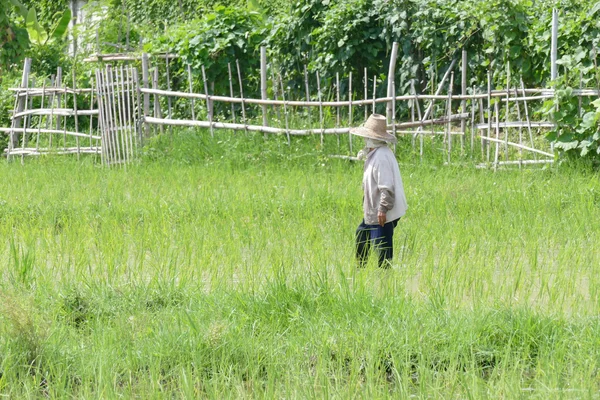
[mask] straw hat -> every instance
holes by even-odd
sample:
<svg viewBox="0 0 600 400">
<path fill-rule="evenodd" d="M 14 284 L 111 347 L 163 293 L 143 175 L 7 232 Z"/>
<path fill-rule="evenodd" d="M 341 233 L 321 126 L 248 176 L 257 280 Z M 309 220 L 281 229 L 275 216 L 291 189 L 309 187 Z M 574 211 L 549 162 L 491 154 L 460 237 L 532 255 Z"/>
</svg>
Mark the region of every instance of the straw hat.
<svg viewBox="0 0 600 400">
<path fill-rule="evenodd" d="M 386 117 L 382 115 L 378 114 L 371 114 L 367 120 L 361 127 L 353 128 L 350 129 L 350 133 L 359 136 L 372 139 L 395 143 L 397 141 L 396 137 L 386 132 Z"/>
</svg>

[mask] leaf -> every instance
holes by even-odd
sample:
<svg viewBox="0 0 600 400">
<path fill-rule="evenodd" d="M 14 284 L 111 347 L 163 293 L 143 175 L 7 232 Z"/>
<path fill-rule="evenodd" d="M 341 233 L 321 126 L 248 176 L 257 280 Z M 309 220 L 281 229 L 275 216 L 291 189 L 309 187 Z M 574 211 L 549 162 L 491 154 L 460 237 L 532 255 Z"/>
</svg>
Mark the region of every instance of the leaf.
<svg viewBox="0 0 600 400">
<path fill-rule="evenodd" d="M 71 20 L 71 13 L 70 9 L 66 9 L 62 15 L 56 23 L 52 30 L 50 37 L 56 40 L 62 40 L 65 36 L 68 30 L 69 24 Z"/>
<path fill-rule="evenodd" d="M 580 156 L 584 157 L 585 156 L 587 155 L 590 149 L 586 146 L 581 149 Z"/>
<path fill-rule="evenodd" d="M 555 145 L 555 147 L 564 150 L 562 151 L 567 151 L 578 148 L 579 142 L 580 141 L 575 140 L 574 141 L 566 142 L 557 142 Z"/>
<path fill-rule="evenodd" d="M 26 24 L 26 28 L 29 35 L 30 41 L 38 45 L 42 45 L 46 43 L 48 36 L 45 30 L 40 26 L 38 22 L 36 13 L 34 8 L 31 8 L 27 15 Z"/>
<path fill-rule="evenodd" d="M 588 112 L 583 116 L 583 120 L 581 124 L 584 128 L 589 129 L 594 128 L 597 124 L 597 116 L 596 112 Z"/>
<path fill-rule="evenodd" d="M 17 0 L 9 0 L 10 3 L 18 9 L 21 16 L 25 19 L 27 19 L 28 10 L 22 3 Z"/>
</svg>

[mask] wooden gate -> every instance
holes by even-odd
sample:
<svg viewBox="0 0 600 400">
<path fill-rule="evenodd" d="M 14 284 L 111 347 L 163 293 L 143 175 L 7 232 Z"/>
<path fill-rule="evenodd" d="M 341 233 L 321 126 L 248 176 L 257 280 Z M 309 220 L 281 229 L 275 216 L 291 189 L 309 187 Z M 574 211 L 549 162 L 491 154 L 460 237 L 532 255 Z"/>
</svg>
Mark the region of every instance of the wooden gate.
<svg viewBox="0 0 600 400">
<path fill-rule="evenodd" d="M 96 70 L 96 75 L 99 115 L 99 121 L 102 145 L 102 163 L 109 166 L 129 163 L 136 157 L 139 138 L 139 124 L 140 118 L 138 74 L 136 69 L 132 67 L 125 67 L 113 68 L 109 65 L 104 69 Z"/>
</svg>

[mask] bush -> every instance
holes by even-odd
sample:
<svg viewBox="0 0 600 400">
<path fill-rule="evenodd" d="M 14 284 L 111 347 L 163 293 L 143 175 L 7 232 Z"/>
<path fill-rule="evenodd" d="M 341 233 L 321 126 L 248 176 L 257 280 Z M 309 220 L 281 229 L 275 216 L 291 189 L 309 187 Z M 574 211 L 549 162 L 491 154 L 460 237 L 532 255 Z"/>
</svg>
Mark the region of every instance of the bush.
<svg viewBox="0 0 600 400">
<path fill-rule="evenodd" d="M 196 78 L 196 87 L 199 92 L 204 92 L 201 70 L 204 65 L 208 81 L 217 85 L 210 91 L 220 93 L 229 93 L 228 74 L 228 63 L 230 65 L 234 74 L 237 59 L 245 81 L 246 96 L 252 96 L 258 93 L 259 86 L 256 80 L 247 84 L 249 79 L 256 79 L 256 72 L 260 67 L 259 48 L 266 34 L 261 17 L 258 13 L 238 8 L 218 6 L 210 13 L 206 14 L 201 18 L 174 25 L 154 41 L 146 46 L 146 51 L 157 52 L 172 52 L 177 54 L 181 57 L 174 63 L 175 75 L 185 76 L 188 62 Z"/>
</svg>

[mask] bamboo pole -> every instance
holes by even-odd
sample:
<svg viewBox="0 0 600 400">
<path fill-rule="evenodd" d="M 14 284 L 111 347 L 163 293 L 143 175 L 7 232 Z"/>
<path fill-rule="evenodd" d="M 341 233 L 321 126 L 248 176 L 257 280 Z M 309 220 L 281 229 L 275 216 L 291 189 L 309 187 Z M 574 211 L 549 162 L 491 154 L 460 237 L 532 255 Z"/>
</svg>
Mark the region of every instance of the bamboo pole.
<svg viewBox="0 0 600 400">
<path fill-rule="evenodd" d="M 135 125 L 135 93 L 133 85 L 133 67 L 126 67 L 126 100 L 128 124 L 129 129 L 127 137 L 129 141 L 130 155 L 130 160 L 134 159 L 136 151 L 134 144 L 136 130 Z"/>
<path fill-rule="evenodd" d="M 155 94 L 154 97 L 154 116 L 158 118 L 162 118 L 162 112 L 160 103 L 159 96 Z M 158 67 L 155 67 L 154 70 L 152 83 L 153 89 L 157 90 L 158 88 Z M 160 134 L 164 134 L 164 131 L 162 126 L 160 126 Z"/>
<path fill-rule="evenodd" d="M 452 112 L 452 95 L 454 79 L 454 72 L 452 72 L 450 76 L 450 81 L 448 94 L 447 109 L 447 117 L 448 121 L 446 125 L 447 135 L 447 161 L 449 165 L 451 160 L 452 142 L 452 138 L 450 133 L 451 131 L 451 121 L 450 123 Z"/>
<path fill-rule="evenodd" d="M 171 91 L 170 65 L 170 59 L 167 53 L 167 57 L 165 59 L 166 71 L 166 75 L 167 91 Z M 172 98 L 169 96 L 167 96 L 168 114 L 168 118 L 171 119 L 172 117 Z M 172 135 L 172 130 L 170 126 L 169 130 Z M 129 76 L 128 77 L 127 82 L 129 82 Z"/>
<path fill-rule="evenodd" d="M 75 92 L 73 94 L 74 111 L 75 129 L 76 132 L 79 132 L 78 111 L 77 100 L 77 96 Z M 76 78 L 75 69 L 72 69 L 73 90 L 74 88 L 75 90 L 77 85 L 76 82 Z M 81 148 L 80 147 L 79 137 L 76 137 L 76 144 L 77 148 Z M 77 157 L 78 159 L 80 158 L 80 154 L 78 151 Z"/>
<path fill-rule="evenodd" d="M 522 122 L 519 102 L 515 102 L 517 117 L 520 122 L 521 120 Z M 523 146 L 523 140 L 522 127 L 520 126 L 518 128 L 519 144 Z M 516 87 L 515 86 L 514 91 L 515 97 L 518 97 L 518 91 Z M 519 149 L 519 159 L 522 159 L 522 149 Z"/>
<path fill-rule="evenodd" d="M 29 95 L 29 100 L 28 109 L 33 109 L 33 103 L 34 97 Z M 35 88 L 36 84 L 36 80 L 35 76 L 31 78 L 31 84 L 30 86 Z M 32 123 L 33 123 L 33 118 L 29 118 L 27 122 L 27 128 L 30 128 Z"/>
<path fill-rule="evenodd" d="M 558 26 L 558 12 L 555 7 L 552 12 L 552 23 L 551 46 L 551 80 L 554 81 L 557 77 L 557 58 Z"/>
<path fill-rule="evenodd" d="M 212 123 L 213 121 L 213 113 L 212 102 L 210 99 L 208 89 L 208 84 L 205 71 L 204 65 L 202 65 L 202 75 L 204 84 L 204 88 L 206 96 L 207 101 L 206 102 L 207 110 L 207 114 L 210 125 L 210 131 L 211 137 L 214 137 L 214 132 Z M 263 109 L 264 112 L 267 109 Z M 264 123 L 264 119 L 263 117 L 263 121 Z"/>
<path fill-rule="evenodd" d="M 61 67 L 57 67 L 57 71 L 55 83 L 59 88 L 62 87 L 62 69 Z M 56 98 L 57 96 L 57 100 L 58 108 L 62 108 L 62 95 L 58 92 Z M 57 116 L 56 121 L 56 129 L 60 129 L 61 124 L 61 120 L 60 116 Z"/>
<path fill-rule="evenodd" d="M 20 91 L 15 98 L 15 105 L 14 109 L 13 120 L 10 125 L 16 128 L 21 128 L 23 121 L 19 118 L 14 118 L 18 113 L 23 111 L 26 107 L 26 99 L 19 96 Z M 29 78 L 31 67 L 32 62 L 31 58 L 25 58 L 24 63 L 21 82 L 20 89 L 28 88 L 29 84 Z M 10 133 L 9 148 L 13 149 L 18 146 L 19 137 L 14 135 L 14 133 Z M 10 158 L 10 151 L 7 156 Z"/>
<path fill-rule="evenodd" d="M 336 72 L 336 101 L 339 102 L 341 101 L 340 92 L 340 81 L 339 72 Z M 340 117 L 340 107 L 336 108 L 336 127 L 339 127 L 341 122 Z"/>
<path fill-rule="evenodd" d="M 316 71 L 317 87 L 318 92 L 319 110 L 319 119 L 320 127 L 321 131 L 322 132 L 324 128 L 323 107 L 322 109 L 322 98 L 320 80 L 320 76 L 318 71 Z M 324 138 L 322 133 L 321 133 L 320 138 L 321 149 L 323 148 L 324 144 Z"/>
<path fill-rule="evenodd" d="M 13 156 L 19 156 L 17 155 L 26 156 L 40 156 L 44 154 L 64 155 L 69 154 L 76 154 L 78 149 L 74 148 L 67 148 L 66 150 L 58 151 L 54 149 L 48 149 L 42 148 L 38 151 L 35 150 L 35 148 L 26 148 L 25 150 L 19 149 L 12 152 Z M 89 148 L 85 147 L 80 149 L 80 153 L 93 154 L 98 152 L 99 148 Z M 8 155 L 7 148 L 4 152 Z"/>
<path fill-rule="evenodd" d="M 424 122 L 423 118 L 422 118 L 419 99 L 418 95 L 416 93 L 416 89 L 414 84 L 414 80 L 411 80 L 411 89 L 412 93 L 410 93 L 415 95 L 415 99 L 413 100 L 413 104 L 415 105 L 417 112 L 417 116 L 419 120 L 419 121 Z M 423 156 L 424 150 L 424 138 L 422 134 L 422 131 L 417 130 L 419 136 L 420 148 L 420 153 L 421 161 Z M 413 136 L 414 138 L 414 133 Z"/>
<path fill-rule="evenodd" d="M 109 105 L 110 103 L 107 85 L 107 73 L 105 68 L 104 72 L 99 69 L 97 78 L 101 91 L 98 97 L 103 111 L 98 115 L 102 115 L 103 132 L 102 139 L 102 149 L 104 149 L 105 155 L 105 165 L 110 166 L 114 161 L 114 147 L 112 137 L 112 119 Z"/>
<path fill-rule="evenodd" d="M 508 159 L 508 146 L 509 126 L 510 102 L 509 103 L 510 93 L 510 61 L 507 61 L 507 67 L 506 90 L 506 99 L 505 118 L 506 128 L 505 126 L 504 134 L 506 143 L 504 147 L 505 155 L 505 161 L 509 160 Z"/>
<path fill-rule="evenodd" d="M 528 123 L 524 121 L 513 121 L 508 123 L 504 122 L 500 122 L 498 127 L 503 129 L 507 127 L 512 128 L 527 127 L 529 123 L 532 128 L 554 128 L 555 124 L 551 122 L 543 122 L 545 121 L 537 122 L 530 122 Z M 482 124 L 477 124 L 477 129 L 488 130 L 489 128 L 487 122 Z"/>
<path fill-rule="evenodd" d="M 478 99 L 479 109 L 480 123 L 483 124 L 485 123 L 484 108 L 483 103 L 483 99 Z M 481 159 L 484 160 L 484 140 L 482 137 L 480 146 L 481 150 Z"/>
<path fill-rule="evenodd" d="M 461 73 L 461 94 L 466 97 L 467 94 L 467 70 L 468 66 L 467 51 L 463 48 L 462 52 Z M 464 134 L 461 137 L 461 154 L 464 154 L 464 135 L 466 132 L 466 120 L 461 120 L 461 132 Z M 463 113 L 466 112 L 466 99 L 461 100 L 461 108 Z"/>
<path fill-rule="evenodd" d="M 409 103 L 411 122 L 415 123 L 415 111 L 416 107 L 414 99 L 413 100 L 409 101 Z M 412 138 L 411 139 L 411 143 L 413 151 L 415 150 L 416 142 L 416 135 L 413 134 Z M 414 83 L 414 79 L 411 79 L 410 83 L 411 85 L 411 90 L 410 92 L 412 95 L 415 90 Z"/>
<path fill-rule="evenodd" d="M 367 69 L 365 66 L 364 71 L 364 98 L 365 102 L 368 98 L 368 80 Z M 364 103 L 364 121 L 366 121 L 368 117 L 368 107 L 367 103 Z"/>
<path fill-rule="evenodd" d="M 98 122 L 99 128 L 101 135 L 101 159 L 102 165 L 108 165 L 108 147 L 106 129 L 107 131 L 107 124 L 104 117 L 105 117 L 106 111 L 104 107 L 104 103 L 103 98 L 105 97 L 104 92 L 102 75 L 102 71 L 99 69 L 95 72 L 96 78 L 96 89 L 98 93 L 97 99 L 99 112 L 98 118 Z"/>
<path fill-rule="evenodd" d="M 442 90 L 444 84 L 446 80 L 450 74 L 456 62 L 456 59 L 453 59 L 448 69 L 444 75 L 436 91 L 435 92 L 434 97 L 421 95 L 420 97 L 424 99 L 428 98 L 432 99 L 428 107 L 423 115 L 423 119 L 427 119 L 432 112 L 434 105 L 435 100 Z M 432 78 L 432 90 L 436 80 Z M 445 99 L 447 96 L 441 96 L 440 99 Z"/>
<path fill-rule="evenodd" d="M 516 165 L 518 164 L 519 166 L 524 165 L 546 164 L 550 164 L 554 163 L 554 160 L 544 159 L 542 160 L 530 160 L 508 161 L 501 161 L 497 164 L 500 166 L 509 165 Z M 486 168 L 489 166 L 486 164 L 479 164 L 475 167 L 479 169 Z"/>
<path fill-rule="evenodd" d="M 491 134 L 492 126 L 491 95 L 491 72 L 489 69 L 487 75 L 488 79 L 487 86 L 488 90 L 487 107 L 488 125 L 487 136 L 489 140 Z M 490 162 L 490 150 L 489 143 L 485 142 L 487 162 Z"/>
<path fill-rule="evenodd" d="M 30 129 L 24 127 L 20 128 L 15 128 L 9 127 L 5 128 L 0 126 L 0 132 L 9 133 L 12 131 L 19 133 L 23 133 L 28 131 Z M 48 129 L 38 128 L 39 134 L 60 134 L 64 133 L 64 130 Z M 89 134 L 76 132 L 72 131 L 67 131 L 66 134 L 70 136 L 82 138 L 89 138 L 90 136 Z M 92 139 L 98 140 L 102 137 L 95 135 L 91 135 Z M 89 146 L 92 147 L 94 146 Z"/>
<path fill-rule="evenodd" d="M 526 117 L 528 133 L 529 134 L 530 142 L 532 148 L 535 147 L 534 144 L 532 132 L 532 126 L 529 115 L 528 109 L 528 105 L 526 100 L 524 100 L 524 108 Z M 520 80 L 520 81 L 522 92 L 523 93 L 524 91 L 524 85 L 523 80 L 521 75 Z"/>
<path fill-rule="evenodd" d="M 260 132 L 272 134 L 286 134 L 285 128 L 265 127 L 261 125 L 248 125 L 217 122 L 213 122 L 212 124 L 215 129 L 221 129 L 242 130 L 246 127 L 248 131 Z M 172 119 L 172 120 L 147 117 L 145 121 L 151 124 L 180 126 L 199 127 L 208 128 L 211 124 L 206 121 L 196 121 Z M 337 134 L 345 134 L 349 133 L 350 128 L 327 128 L 325 129 L 309 129 L 305 130 L 295 129 L 290 129 L 289 134 L 293 136 L 303 136 L 319 134 L 323 133 L 324 135 Z"/>
<path fill-rule="evenodd" d="M 85 116 L 98 115 L 98 109 L 90 110 L 79 110 L 75 111 L 74 109 L 66 108 L 55 109 L 51 108 L 38 108 L 40 109 L 27 110 L 14 114 L 11 118 L 19 118 L 27 116 L 49 116 L 47 115 L 57 116 L 57 115 L 69 117 L 70 116 Z"/>
<path fill-rule="evenodd" d="M 395 138 L 396 138 L 396 118 L 395 120 L 396 110 L 395 91 L 396 91 L 395 84 L 395 80 L 392 80 L 392 93 L 393 91 L 392 100 L 392 117 L 391 121 L 392 127 L 392 133 Z"/>
<path fill-rule="evenodd" d="M 163 96 L 168 96 L 206 100 L 207 96 L 204 94 L 150 89 L 141 89 L 141 93 L 148 94 L 157 94 Z M 372 106 L 374 100 L 376 104 L 391 102 L 393 98 L 383 97 L 378 98 L 369 98 L 365 100 L 352 100 L 352 106 Z M 246 98 L 244 102 L 250 104 L 273 106 L 283 106 L 283 101 L 279 100 L 267 100 Z M 242 103 L 241 99 L 236 97 L 211 95 L 209 99 L 213 102 Z M 287 101 L 288 106 L 313 107 L 318 107 L 320 102 L 316 101 Z M 322 101 L 322 106 L 333 107 L 346 107 L 350 104 L 349 101 Z M 417 97 L 422 100 L 447 100 L 448 95 L 430 95 L 422 94 Z M 402 95 L 394 97 L 396 101 L 404 101 L 413 100 L 418 96 L 414 95 Z M 506 94 L 503 90 L 501 93 L 492 94 L 492 98 L 502 97 L 501 102 L 506 102 Z M 472 99 L 485 98 L 488 96 L 482 93 L 481 95 L 465 96 L 466 99 Z M 463 95 L 453 95 L 451 100 L 463 100 Z M 537 100 L 540 98 L 528 97 L 515 99 L 521 102 L 523 99 L 530 100 Z M 546 96 L 543 98 L 549 98 L 552 96 Z M 509 101 L 515 101 L 512 97 Z"/>
<path fill-rule="evenodd" d="M 271 77 L 273 89 L 273 95 L 275 100 L 278 101 L 279 96 L 278 95 L 278 89 L 279 85 L 272 67 L 271 72 Z M 274 108 L 276 113 L 277 119 L 279 121 L 281 120 L 280 109 L 277 105 L 272 107 Z"/>
<path fill-rule="evenodd" d="M 388 77 L 387 97 L 391 97 L 395 95 L 395 93 L 393 90 L 392 83 L 395 82 L 395 70 L 398 50 L 399 44 L 398 42 L 394 41 L 392 47 L 388 72 Z M 392 120 L 391 116 L 392 108 L 392 102 L 388 102 L 386 109 L 386 120 L 389 125 Z M 392 101 L 395 102 L 395 100 Z"/>
<path fill-rule="evenodd" d="M 231 63 L 228 62 L 228 74 L 230 93 L 230 97 L 234 98 L 233 83 L 232 76 Z M 231 111 L 233 122 L 236 123 L 235 107 L 234 103 L 231 103 Z"/>
<path fill-rule="evenodd" d="M 526 146 L 522 146 L 517 143 L 511 142 L 509 140 L 508 144 L 514 147 L 520 148 L 531 152 L 543 155 L 549 157 L 553 157 L 555 156 L 551 153 L 547 152 Z M 492 142 L 497 144 L 501 144 L 505 143 L 504 140 L 498 138 L 484 137 L 484 139 Z M 496 110 L 497 108 L 497 102 L 496 104 Z"/>
<path fill-rule="evenodd" d="M 147 53 L 142 53 L 142 79 L 143 89 L 149 89 L 149 57 Z M 149 94 L 144 94 L 143 101 L 144 101 L 143 116 L 150 116 L 150 100 Z M 149 125 L 145 124 L 144 132 L 146 137 L 150 137 L 150 129 Z"/>
<path fill-rule="evenodd" d="M 433 125 L 445 125 L 449 122 L 454 122 L 463 120 L 470 115 L 467 113 L 461 113 L 457 114 L 451 114 L 450 116 L 446 115 L 444 117 L 432 119 L 424 120 L 417 120 L 413 122 L 403 122 L 395 124 L 396 128 L 412 128 Z"/>
<path fill-rule="evenodd" d="M 247 125 L 246 113 L 245 108 L 245 103 L 241 73 L 240 64 L 239 66 L 239 62 L 236 58 L 236 65 L 240 91 L 240 98 L 242 110 L 242 115 L 243 125 Z M 247 128 L 245 131 L 246 131 L 247 134 Z"/>
<path fill-rule="evenodd" d="M 123 164 L 127 164 L 128 158 L 127 128 L 123 104 L 123 96 L 122 83 L 123 79 L 122 72 L 122 66 L 119 68 L 115 68 L 114 73 L 114 82 L 113 86 L 114 94 L 114 101 L 116 102 L 117 114 L 118 118 L 117 133 L 121 148 L 120 156 L 120 160 Z M 158 65 L 154 71 L 154 81 L 157 86 L 158 83 Z M 159 118 L 162 118 L 162 113 L 159 106 L 157 106 Z"/>
<path fill-rule="evenodd" d="M 138 146 L 142 146 L 141 125 L 141 121 L 143 117 L 141 114 L 141 104 L 140 100 L 141 98 L 139 88 L 139 79 L 138 72 L 136 68 L 132 68 L 133 77 L 132 83 L 134 88 L 136 88 L 135 93 L 136 94 L 132 93 L 133 103 L 134 104 L 133 111 L 137 110 L 138 122 L 135 123 L 135 127 L 136 133 L 134 136 L 134 149 L 138 150 Z"/>
<path fill-rule="evenodd" d="M 581 119 L 582 115 L 582 97 L 580 96 L 578 96 L 578 115 Z M 579 90 L 581 91 L 583 84 L 583 71 L 580 71 L 579 84 Z"/>
<path fill-rule="evenodd" d="M 123 66 L 114 69 L 115 79 L 114 87 L 115 89 L 115 99 L 117 107 L 119 121 L 117 134 L 119 135 L 122 151 L 122 162 L 127 163 L 128 161 L 129 149 L 127 137 L 127 127 L 126 116 L 124 108 L 123 87 Z M 158 82 L 158 66 L 155 69 L 155 81 Z M 159 115 L 163 115 L 162 114 L 159 110 Z M 158 108 L 160 111 L 160 106 Z"/>
<path fill-rule="evenodd" d="M 353 125 L 353 114 L 352 99 L 353 95 L 352 88 L 352 71 L 350 71 L 349 74 L 349 83 L 348 96 L 349 104 L 348 125 L 351 126 Z M 348 132 L 349 140 L 349 148 L 351 154 L 353 151 L 352 134 Z"/>
<path fill-rule="evenodd" d="M 130 162 L 133 158 L 133 145 L 131 137 L 133 131 L 131 121 L 132 120 L 131 115 L 130 107 L 131 107 L 129 83 L 130 79 L 129 68 L 121 66 L 121 89 L 123 106 L 124 122 L 124 128 L 125 135 L 124 139 L 126 144 L 127 154 L 127 161 Z"/>
<path fill-rule="evenodd" d="M 373 87 L 372 106 L 372 113 L 375 114 L 376 112 L 376 94 L 377 82 L 376 75 L 374 75 L 373 82 Z"/>
<path fill-rule="evenodd" d="M 51 107 L 50 116 L 49 120 L 47 117 L 46 122 L 46 129 L 49 129 L 51 124 L 53 123 L 53 111 L 55 107 L 55 103 L 56 95 L 52 93 L 51 102 Z M 54 87 L 56 86 L 55 76 L 51 76 L 51 86 Z M 53 139 L 53 135 L 49 135 L 49 145 L 51 148 Z"/>
<path fill-rule="evenodd" d="M 494 169 L 496 169 L 498 164 L 499 158 L 499 143 L 501 143 L 501 140 L 499 140 L 499 114 L 498 105 L 497 101 L 494 105 L 495 121 L 495 126 L 496 138 L 492 141 L 496 143 L 495 144 Z M 489 140 L 492 138 L 488 139 Z"/>
<path fill-rule="evenodd" d="M 267 100 L 267 67 L 266 50 L 266 46 L 261 46 L 260 50 L 261 58 L 261 100 Z M 266 105 L 262 105 L 262 117 L 264 126 L 268 126 L 267 107 Z"/>
<path fill-rule="evenodd" d="M 36 137 L 36 149 L 38 149 L 39 148 L 40 132 L 42 124 L 42 120 L 40 116 L 40 120 L 38 126 L 38 131 Z M 44 108 L 45 102 L 45 95 L 46 81 L 44 78 L 43 83 L 43 85 L 42 90 L 44 94 L 42 95 L 41 100 L 41 108 Z"/>
<path fill-rule="evenodd" d="M 193 94 L 193 79 L 191 70 L 191 66 L 188 62 L 187 67 L 188 83 L 189 87 L 189 91 L 190 95 Z M 191 99 L 191 105 L 190 103 L 191 110 L 192 120 L 196 120 L 195 111 L 195 106 L 194 97 L 190 97 Z"/>
<path fill-rule="evenodd" d="M 285 124 L 286 134 L 288 145 L 289 146 L 291 146 L 291 141 L 289 132 L 288 111 L 287 106 L 285 100 L 285 93 L 282 76 L 281 77 L 281 73 L 279 76 L 281 88 L 282 98 L 284 102 L 284 112 Z"/>
<path fill-rule="evenodd" d="M 25 148 L 27 141 L 27 129 L 29 124 L 28 120 L 30 119 L 26 115 L 23 119 L 23 133 L 21 136 L 22 148 Z M 26 111 L 29 106 L 29 100 L 27 96 L 26 95 L 24 105 Z M 21 158 L 21 164 L 24 164 L 24 155 L 22 155 Z M 27 86 L 29 86 L 29 82 L 27 82 Z"/>
<path fill-rule="evenodd" d="M 474 142 L 475 132 L 475 113 L 476 115 L 475 109 L 477 103 L 479 103 L 472 100 L 471 101 L 470 103 L 471 107 L 471 138 L 470 142 L 471 158 L 473 157 Z M 475 93 L 475 88 L 473 85 L 472 92 Z"/>
<path fill-rule="evenodd" d="M 116 98 L 114 90 L 114 77 L 112 67 L 108 64 L 107 73 L 107 98 L 109 102 L 108 106 L 110 115 L 110 123 L 112 128 L 111 137 L 111 142 L 113 145 L 113 163 L 121 164 L 121 150 L 118 135 L 119 124 L 115 101 L 116 101 Z"/>
<path fill-rule="evenodd" d="M 308 66 L 304 65 L 304 73 L 305 89 L 306 101 L 309 102 L 311 101 L 309 86 L 309 77 L 307 67 Z M 307 110 L 309 121 L 309 126 L 312 127 L 312 114 L 310 108 Z"/>
<path fill-rule="evenodd" d="M 93 116 L 90 116 L 89 121 L 89 148 L 93 147 L 92 133 L 93 131 Z M 94 106 L 94 91 L 92 91 L 90 97 L 90 107 L 93 108 Z M 91 87 L 94 88 L 95 86 L 95 81 L 93 75 L 91 78 Z"/>
<path fill-rule="evenodd" d="M 509 98 L 510 102 L 528 100 L 543 100 L 555 98 L 555 90 L 551 88 L 525 88 L 525 97 L 513 98 Z M 42 94 L 42 90 L 38 88 L 16 88 L 12 87 L 7 89 L 8 91 L 19 92 L 18 96 L 40 97 Z M 574 96 L 591 97 L 596 97 L 600 96 L 600 91 L 595 89 L 573 89 L 572 93 Z M 46 87 L 46 94 L 72 94 L 74 89 L 66 87 Z M 483 99 L 487 98 L 487 94 L 475 94 L 469 95 L 453 94 L 453 101 L 462 100 Z M 423 100 L 445 100 L 448 95 L 420 94 L 419 97 Z M 491 90 L 491 97 L 496 98 L 500 98 L 502 102 L 506 101 L 506 89 Z M 255 99 L 255 104 L 276 105 L 283 105 L 282 102 L 263 101 L 259 99 Z M 81 88 L 74 91 L 79 95 L 91 92 L 94 89 L 86 88 Z M 355 101 L 352 105 L 361 105 L 370 104 L 372 99 Z M 214 100 L 231 101 L 232 97 L 218 96 L 211 96 Z M 377 104 L 391 102 L 391 97 L 386 96 L 377 100 Z M 347 101 L 340 104 L 336 102 L 324 102 L 324 104 L 335 106 L 348 106 Z M 415 96 L 407 95 L 402 96 L 396 96 L 396 100 L 411 100 Z M 177 94 L 182 93 L 182 97 L 190 97 L 189 92 L 170 92 L 165 90 L 164 93 L 173 93 Z M 204 94 L 197 94 L 193 95 L 203 99 Z M 312 106 L 316 105 L 315 101 Z M 311 104 L 308 102 L 301 102 L 306 103 Z"/>
</svg>

